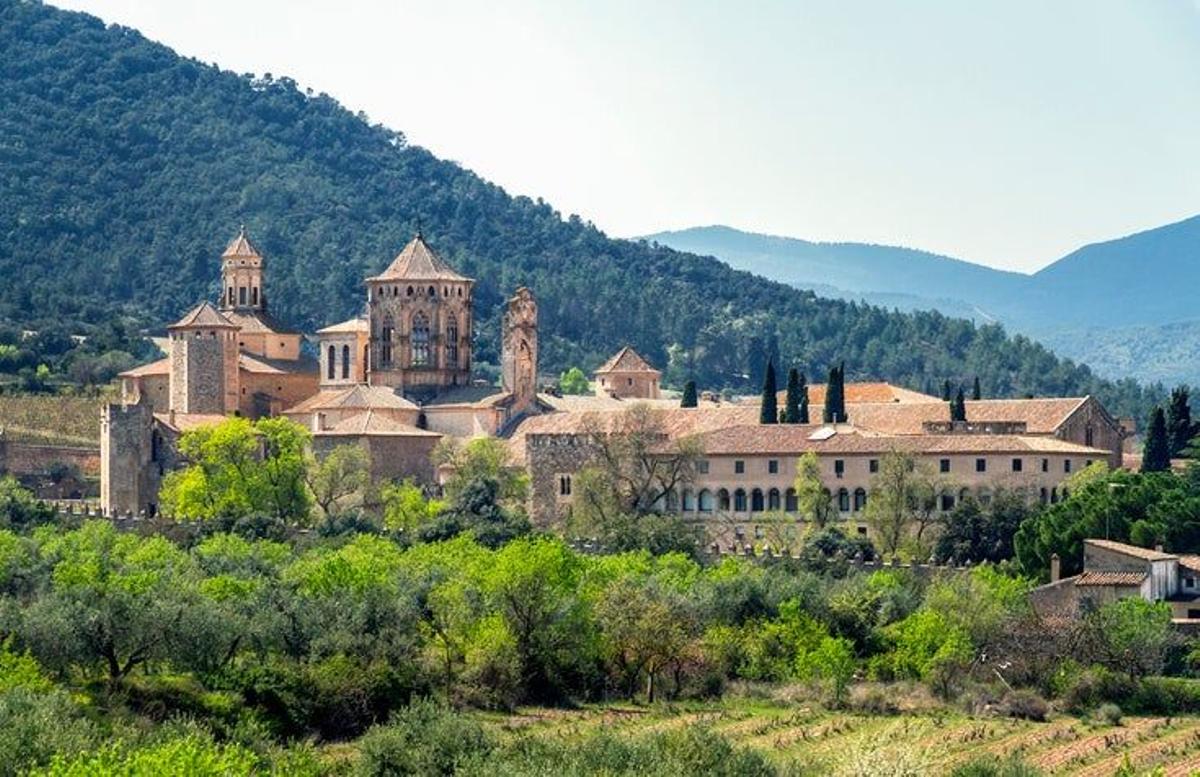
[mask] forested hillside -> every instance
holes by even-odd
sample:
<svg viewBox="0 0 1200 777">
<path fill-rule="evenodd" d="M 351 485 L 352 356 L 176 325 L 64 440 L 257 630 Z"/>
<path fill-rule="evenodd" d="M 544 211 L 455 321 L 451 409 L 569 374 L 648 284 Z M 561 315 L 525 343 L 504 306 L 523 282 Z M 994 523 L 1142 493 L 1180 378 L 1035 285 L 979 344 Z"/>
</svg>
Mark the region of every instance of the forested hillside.
<svg viewBox="0 0 1200 777">
<path fill-rule="evenodd" d="M 1026 340 L 936 314 L 902 314 L 826 299 L 728 268 L 714 259 L 612 238 L 578 217 L 565 218 L 544 202 L 509 196 L 502 189 L 341 107 L 332 97 L 307 93 L 287 78 L 240 76 L 178 55 L 127 28 L 107 27 L 96 18 L 19 0 L 0 1 L 0 318 L 31 328 L 63 324 L 82 331 L 120 315 L 150 330 L 162 326 L 203 295 L 215 298 L 218 254 L 242 221 L 268 257 L 271 303 L 277 316 L 306 330 L 353 315 L 362 305 L 361 279 L 386 265 L 420 224 L 432 244 L 460 270 L 478 279 L 479 357 L 496 360 L 498 311 L 505 295 L 522 283 L 533 288 L 540 302 L 545 371 L 576 364 L 591 368 L 626 341 L 667 369 L 669 383 L 693 375 L 703 386 L 751 388 L 768 353 L 817 375 L 843 359 L 851 377 L 883 378 L 919 389 L 980 375 L 986 393 L 1000 395 L 1098 393 L 1117 412 L 1144 414 L 1149 396 L 1132 381 L 1114 385 Z"/>
</svg>

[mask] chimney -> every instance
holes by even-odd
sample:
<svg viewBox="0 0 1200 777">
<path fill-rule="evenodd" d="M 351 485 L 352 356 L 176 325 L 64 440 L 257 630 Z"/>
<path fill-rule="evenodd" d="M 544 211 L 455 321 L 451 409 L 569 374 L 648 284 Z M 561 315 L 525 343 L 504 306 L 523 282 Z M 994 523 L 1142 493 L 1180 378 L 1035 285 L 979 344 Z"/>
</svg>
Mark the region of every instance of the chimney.
<svg viewBox="0 0 1200 777">
<path fill-rule="evenodd" d="M 1061 578 L 1061 561 L 1058 553 L 1053 553 L 1050 559 L 1050 578 L 1051 582 L 1058 582 Z"/>
<path fill-rule="evenodd" d="M 1161 543 L 1155 545 L 1155 551 L 1163 554 L 1164 550 L 1163 545 Z"/>
<path fill-rule="evenodd" d="M 176 423 L 176 411 L 174 408 L 170 408 L 168 414 L 168 423 L 171 427 L 175 427 Z"/>
</svg>

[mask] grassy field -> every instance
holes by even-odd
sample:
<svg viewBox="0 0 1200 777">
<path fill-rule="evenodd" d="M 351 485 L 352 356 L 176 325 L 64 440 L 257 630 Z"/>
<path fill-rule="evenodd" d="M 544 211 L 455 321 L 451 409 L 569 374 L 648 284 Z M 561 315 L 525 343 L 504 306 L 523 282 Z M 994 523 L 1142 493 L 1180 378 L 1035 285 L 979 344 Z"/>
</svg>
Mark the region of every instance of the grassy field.
<svg viewBox="0 0 1200 777">
<path fill-rule="evenodd" d="M 1059 715 L 1043 723 L 995 717 L 970 717 L 961 713 L 930 710 L 893 715 L 873 715 L 825 711 L 805 705 L 784 706 L 767 703 L 742 702 L 706 705 L 690 704 L 663 707 L 609 706 L 569 710 L 529 708 L 507 716 L 487 715 L 486 723 L 500 738 L 534 735 L 571 740 L 602 731 L 632 737 L 691 724 L 703 724 L 739 745 L 761 751 L 778 764 L 794 764 L 802 774 L 882 774 L 871 766 L 910 764 L 915 774 L 945 774 L 954 767 L 979 755 L 1005 756 L 1015 752 L 1048 775 L 1111 776 L 1127 757 L 1139 775 L 1161 766 L 1168 777 L 1181 777 L 1200 772 L 1200 717 L 1128 717 L 1118 727 Z"/>
<path fill-rule="evenodd" d="M 70 445 L 94 446 L 99 444 L 100 410 L 106 399 L 102 397 L 95 398 L 33 395 L 0 395 L 0 426 L 8 438 L 36 442 L 43 442 Z"/>
</svg>

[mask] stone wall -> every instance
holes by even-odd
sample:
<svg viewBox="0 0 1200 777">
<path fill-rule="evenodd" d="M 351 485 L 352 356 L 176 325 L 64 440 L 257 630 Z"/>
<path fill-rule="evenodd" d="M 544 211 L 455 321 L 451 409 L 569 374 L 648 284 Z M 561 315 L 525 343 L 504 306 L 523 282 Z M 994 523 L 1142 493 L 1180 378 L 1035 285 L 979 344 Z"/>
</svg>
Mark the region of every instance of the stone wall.
<svg viewBox="0 0 1200 777">
<path fill-rule="evenodd" d="M 236 405 L 237 392 L 236 381 L 236 351 L 231 340 L 235 333 L 222 329 L 207 330 L 184 330 L 173 332 L 170 351 L 171 368 L 170 395 L 170 407 L 178 412 L 197 414 L 224 414 L 231 393 Z M 233 385 L 229 385 L 228 353 L 232 349 L 235 362 Z"/>
<path fill-rule="evenodd" d="M 58 465 L 64 465 L 74 468 L 86 477 L 98 477 L 101 471 L 99 448 L 29 443 L 7 439 L 0 433 L 0 472 L 19 476 L 30 475 L 42 475 L 48 473 Z"/>
<path fill-rule="evenodd" d="M 435 477 L 431 455 L 440 438 L 424 436 L 379 435 L 371 436 L 327 435 L 315 435 L 312 442 L 313 454 L 322 458 L 335 448 L 344 445 L 359 445 L 367 451 L 371 459 L 371 478 L 373 483 L 380 484 L 395 480 L 411 479 L 423 485 L 435 485 Z"/>
<path fill-rule="evenodd" d="M 570 514 L 570 495 L 562 493 L 562 479 L 572 477 L 595 460 L 598 454 L 596 447 L 584 435 L 553 435 L 530 434 L 525 437 L 525 455 L 530 476 L 530 498 L 529 513 L 534 524 L 539 527 L 548 527 L 558 525 Z"/>
<path fill-rule="evenodd" d="M 1076 443 L 1110 451 L 1108 462 L 1111 469 L 1119 468 L 1122 463 L 1123 434 L 1120 424 L 1108 414 L 1096 399 L 1090 398 L 1062 424 L 1056 436 L 1061 439 Z"/>
</svg>

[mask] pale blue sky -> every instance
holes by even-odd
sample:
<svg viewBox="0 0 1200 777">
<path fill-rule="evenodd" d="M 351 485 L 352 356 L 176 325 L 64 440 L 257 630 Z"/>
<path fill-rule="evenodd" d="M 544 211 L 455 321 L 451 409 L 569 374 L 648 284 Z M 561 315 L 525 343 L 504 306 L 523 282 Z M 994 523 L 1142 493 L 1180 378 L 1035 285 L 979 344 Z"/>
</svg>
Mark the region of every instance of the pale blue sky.
<svg viewBox="0 0 1200 777">
<path fill-rule="evenodd" d="M 617 237 L 714 222 L 810 239 L 871 241 L 924 248 L 995 266 L 1032 270 L 1087 242 L 1106 239 L 1200 213 L 1200 11 L 1194 2 L 1157 0 L 947 0 L 920 2 L 744 2 L 523 0 L 459 2 L 244 0 L 60 0 L 56 4 L 137 28 L 183 53 L 236 71 L 287 75 L 407 134 L 411 141 L 471 168 L 511 192 L 543 197 L 565 213 L 578 213 Z"/>
</svg>

